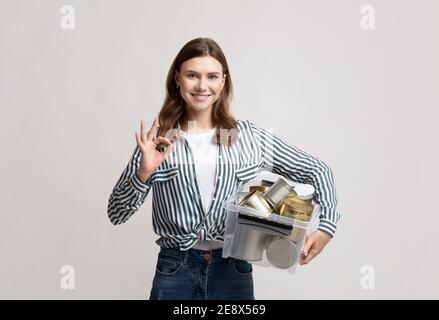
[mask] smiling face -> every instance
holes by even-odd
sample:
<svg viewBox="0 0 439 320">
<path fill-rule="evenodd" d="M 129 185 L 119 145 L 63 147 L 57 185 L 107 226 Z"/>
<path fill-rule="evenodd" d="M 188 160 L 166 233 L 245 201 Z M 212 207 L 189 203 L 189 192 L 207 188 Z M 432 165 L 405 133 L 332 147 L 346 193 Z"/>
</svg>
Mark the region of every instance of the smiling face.
<svg viewBox="0 0 439 320">
<path fill-rule="evenodd" d="M 175 80 L 180 89 L 180 93 L 186 104 L 187 110 L 189 114 L 210 110 L 210 112 L 215 101 L 217 101 L 225 84 L 225 76 L 220 62 L 211 56 L 206 56 L 202 57 L 198 57 L 187 60 L 181 65 L 180 72 L 176 71 Z"/>
</svg>

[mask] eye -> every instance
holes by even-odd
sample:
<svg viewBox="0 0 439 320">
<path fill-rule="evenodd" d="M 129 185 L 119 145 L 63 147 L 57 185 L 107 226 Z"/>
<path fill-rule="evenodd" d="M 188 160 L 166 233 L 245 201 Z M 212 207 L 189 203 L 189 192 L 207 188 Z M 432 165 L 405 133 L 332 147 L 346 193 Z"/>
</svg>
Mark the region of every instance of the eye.
<svg viewBox="0 0 439 320">
<path fill-rule="evenodd" d="M 218 78 L 219 77 L 215 75 L 212 75 L 208 77 L 213 80 Z"/>
<path fill-rule="evenodd" d="M 196 77 L 196 75 L 194 74 L 188 74 L 188 77 L 191 78 Z"/>
</svg>

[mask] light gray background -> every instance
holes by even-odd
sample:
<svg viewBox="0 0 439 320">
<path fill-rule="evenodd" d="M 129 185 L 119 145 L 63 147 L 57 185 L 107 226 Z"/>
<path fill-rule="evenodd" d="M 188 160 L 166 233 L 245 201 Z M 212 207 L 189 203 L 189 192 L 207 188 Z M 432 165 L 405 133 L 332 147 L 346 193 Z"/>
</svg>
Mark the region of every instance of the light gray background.
<svg viewBox="0 0 439 320">
<path fill-rule="evenodd" d="M 256 299 L 331 299 L 438 298 L 437 209 L 438 154 L 437 139 L 439 52 L 439 6 L 436 1 L 249 1 L 34 1 L 0 0 L 0 128 L 1 132 L 0 199 L 0 299 L 115 299 L 146 299 L 149 295 L 158 250 L 151 224 L 151 194 L 137 214 L 124 225 L 112 226 L 106 212 L 108 197 L 135 148 L 134 132 L 139 130 L 140 118 L 150 123 L 162 105 L 166 73 L 178 51 L 187 41 L 200 36 L 212 37 L 221 45 L 228 60 L 235 91 L 232 113 L 239 119 L 248 119 L 276 133 L 291 143 L 323 160 L 333 169 L 342 218 L 336 236 L 316 259 L 292 275 L 273 269 L 254 268 Z M 61 7 L 68 3 L 76 8 L 76 29 L 72 31 L 60 29 Z M 376 30 L 360 29 L 361 6 L 371 4 L 376 9 Z M 76 290 L 61 290 L 62 265 L 74 265 Z M 372 265 L 375 270 L 375 290 L 365 290 L 360 287 L 363 265 Z"/>
</svg>

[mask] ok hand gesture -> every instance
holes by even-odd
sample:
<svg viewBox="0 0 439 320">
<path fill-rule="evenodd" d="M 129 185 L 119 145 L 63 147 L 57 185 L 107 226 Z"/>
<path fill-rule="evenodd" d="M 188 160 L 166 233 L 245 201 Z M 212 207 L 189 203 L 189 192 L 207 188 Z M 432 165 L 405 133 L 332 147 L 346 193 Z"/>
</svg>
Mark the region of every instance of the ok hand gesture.
<svg viewBox="0 0 439 320">
<path fill-rule="evenodd" d="M 158 127 L 158 119 L 156 118 L 153 123 L 147 135 L 145 137 L 145 125 L 143 120 L 141 120 L 140 136 L 136 131 L 135 135 L 137 143 L 141 153 L 141 160 L 139 168 L 137 173 L 139 177 L 145 182 L 161 163 L 165 160 L 172 150 L 173 145 L 171 141 L 164 137 L 159 136 L 155 139 L 153 139 L 155 131 Z M 159 152 L 156 148 L 161 143 L 165 144 L 167 148 L 165 152 Z"/>
</svg>

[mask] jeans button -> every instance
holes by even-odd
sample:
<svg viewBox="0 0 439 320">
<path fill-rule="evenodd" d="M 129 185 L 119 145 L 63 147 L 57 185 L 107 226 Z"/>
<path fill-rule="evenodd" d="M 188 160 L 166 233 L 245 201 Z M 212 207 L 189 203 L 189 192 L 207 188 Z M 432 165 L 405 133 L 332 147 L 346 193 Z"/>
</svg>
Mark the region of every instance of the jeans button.
<svg viewBox="0 0 439 320">
<path fill-rule="evenodd" d="M 207 261 L 210 261 L 211 257 L 211 254 L 209 253 L 206 253 L 202 254 L 203 258 Z"/>
</svg>

